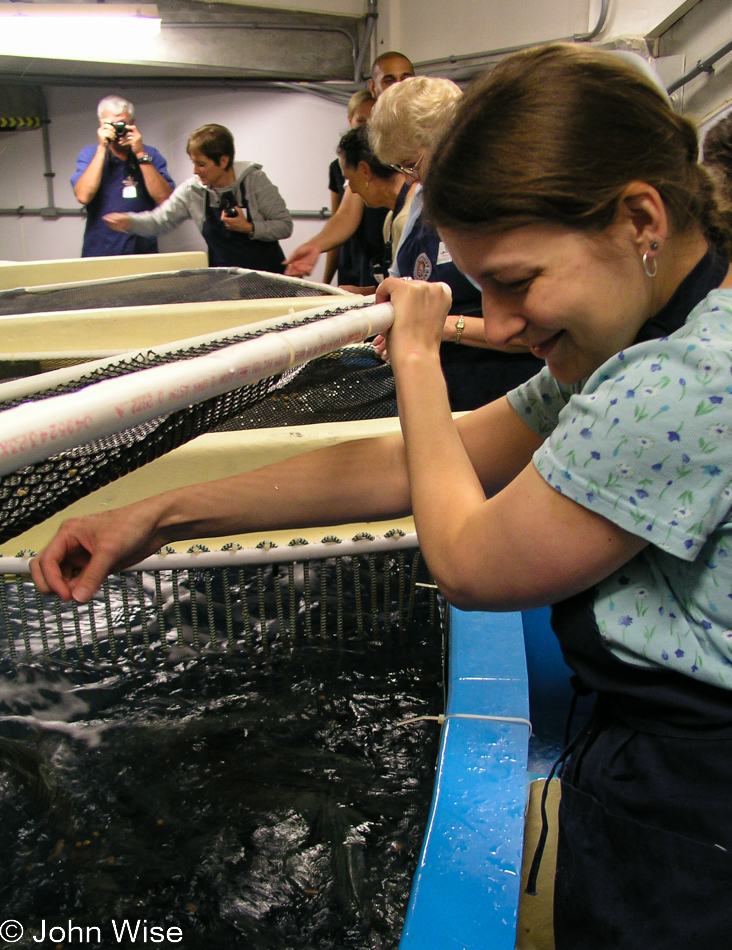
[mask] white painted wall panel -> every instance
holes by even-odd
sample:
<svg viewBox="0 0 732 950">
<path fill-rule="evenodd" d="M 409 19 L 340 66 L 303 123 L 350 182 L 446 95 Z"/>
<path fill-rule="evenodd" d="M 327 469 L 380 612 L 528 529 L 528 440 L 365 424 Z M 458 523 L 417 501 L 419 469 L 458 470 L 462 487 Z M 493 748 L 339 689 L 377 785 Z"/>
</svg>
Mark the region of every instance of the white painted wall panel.
<svg viewBox="0 0 732 950">
<path fill-rule="evenodd" d="M 610 36 L 635 35 L 658 37 L 698 2 L 699 0 L 647 0 L 612 0 L 607 23 L 603 38 Z"/>
<path fill-rule="evenodd" d="M 597 0 L 525 0 L 519 3 L 508 3 L 501 0 L 452 0 L 448 3 L 437 3 L 433 0 L 389 0 L 387 16 L 383 15 L 385 5 L 382 0 L 377 28 L 380 52 L 389 48 L 403 50 L 416 62 L 472 53 L 572 36 L 577 33 L 585 33 L 596 19 Z"/>
</svg>

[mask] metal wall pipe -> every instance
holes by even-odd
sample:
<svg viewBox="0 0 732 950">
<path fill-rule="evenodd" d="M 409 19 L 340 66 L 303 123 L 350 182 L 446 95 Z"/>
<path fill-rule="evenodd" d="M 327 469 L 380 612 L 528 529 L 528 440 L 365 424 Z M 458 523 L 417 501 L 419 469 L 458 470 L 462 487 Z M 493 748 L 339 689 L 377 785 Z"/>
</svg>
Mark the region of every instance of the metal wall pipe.
<svg viewBox="0 0 732 950">
<path fill-rule="evenodd" d="M 0 216 L 7 217 L 39 217 L 49 219 L 53 219 L 61 217 L 84 217 L 86 213 L 83 208 L 63 208 L 50 205 L 48 207 L 28 208 L 24 206 L 19 206 L 15 208 L 0 208 Z M 331 217 L 331 210 L 324 206 L 318 210 L 290 210 L 290 214 L 293 218 L 302 219 L 314 219 L 323 220 Z"/>
<path fill-rule="evenodd" d="M 376 0 L 368 0 L 367 24 L 365 35 L 356 59 L 354 70 L 354 83 L 360 83 L 363 79 L 363 66 L 366 53 L 368 52 L 378 16 L 377 5 Z"/>
<path fill-rule="evenodd" d="M 669 95 L 676 91 L 701 74 L 714 72 L 713 65 L 720 59 L 732 51 L 732 41 L 728 41 L 714 53 L 705 59 L 698 61 L 695 67 L 668 86 L 667 91 Z"/>
<path fill-rule="evenodd" d="M 442 69 L 440 75 L 450 79 L 450 67 L 460 63 L 471 63 L 471 67 L 478 68 L 482 63 L 498 58 L 535 46 L 536 42 L 509 47 L 505 47 L 477 53 L 457 55 L 415 63 L 415 69 L 422 70 Z M 546 43 L 553 42 L 589 42 L 600 34 L 604 27 L 609 13 L 610 0 L 602 0 L 600 12 L 596 24 L 589 32 L 561 38 L 542 41 Z"/>
</svg>

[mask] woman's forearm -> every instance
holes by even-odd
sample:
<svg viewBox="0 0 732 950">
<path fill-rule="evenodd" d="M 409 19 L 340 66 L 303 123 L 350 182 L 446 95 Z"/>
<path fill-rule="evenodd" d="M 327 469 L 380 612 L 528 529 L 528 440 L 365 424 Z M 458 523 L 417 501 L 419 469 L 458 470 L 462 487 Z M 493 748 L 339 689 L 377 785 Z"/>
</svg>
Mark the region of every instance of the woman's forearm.
<svg viewBox="0 0 732 950">
<path fill-rule="evenodd" d="M 261 469 L 189 488 L 179 489 L 159 497 L 157 519 L 159 530 L 166 542 L 196 537 L 206 537 L 263 530 L 379 520 L 403 515 L 410 510 L 409 490 L 401 435 L 352 441 L 296 456 Z M 379 472 L 378 483 L 374 478 L 374 472 Z"/>
<path fill-rule="evenodd" d="M 64 522 L 50 543 L 31 563 L 33 578 L 42 593 L 57 593 L 64 600 L 88 601 L 109 573 L 127 568 L 172 541 L 269 529 L 303 527 L 382 519 L 409 512 L 409 489 L 400 435 L 353 441 L 292 458 L 249 473 L 166 492 L 125 507 Z"/>
</svg>

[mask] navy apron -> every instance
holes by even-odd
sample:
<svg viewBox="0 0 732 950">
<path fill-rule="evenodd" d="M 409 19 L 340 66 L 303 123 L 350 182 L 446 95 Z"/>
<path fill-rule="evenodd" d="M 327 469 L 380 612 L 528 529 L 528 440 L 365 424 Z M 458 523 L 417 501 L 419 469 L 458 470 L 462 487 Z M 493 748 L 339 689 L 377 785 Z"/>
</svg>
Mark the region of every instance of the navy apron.
<svg viewBox="0 0 732 950">
<path fill-rule="evenodd" d="M 440 346 L 440 359 L 447 386 L 451 409 L 455 411 L 472 410 L 502 396 L 537 373 L 545 364 L 531 354 L 511 354 L 489 349 L 446 341 Z M 456 266 L 448 255 L 436 229 L 424 223 L 422 214 L 415 221 L 411 230 L 398 246 L 397 263 L 400 276 L 432 282 L 446 282 L 451 288 L 453 300 L 449 313 L 469 316 L 482 317 L 481 293 Z"/>
<path fill-rule="evenodd" d="M 208 246 L 209 267 L 238 267 L 276 273 L 283 273 L 284 254 L 278 241 L 263 241 L 251 238 L 245 233 L 227 229 L 221 220 L 221 206 L 211 206 L 210 194 L 207 189 L 205 203 L 205 216 L 202 232 Z M 251 218 L 242 182 L 239 187 L 239 195 L 236 202 L 246 213 L 247 220 L 251 223 Z"/>
<path fill-rule="evenodd" d="M 338 265 L 338 284 L 360 287 L 370 287 L 377 284 L 371 266 L 372 259 L 381 254 L 384 245 L 383 226 L 388 210 L 384 208 L 372 208 L 364 207 L 362 216 L 356 231 L 340 247 Z M 339 162 L 336 158 L 330 165 L 329 190 L 338 194 L 339 206 L 343 198 L 345 182 Z"/>
<path fill-rule="evenodd" d="M 552 624 L 579 693 L 598 693 L 593 715 L 574 743 L 563 770 L 554 905 L 556 950 L 723 950 L 732 940 L 732 692 L 665 669 L 635 667 L 616 658 L 606 646 L 597 627 L 593 609 L 595 590 L 586 591 L 553 606 Z M 725 278 L 728 262 L 711 248 L 660 312 L 640 330 L 636 343 L 669 334 L 683 325 L 692 308 Z"/>
</svg>

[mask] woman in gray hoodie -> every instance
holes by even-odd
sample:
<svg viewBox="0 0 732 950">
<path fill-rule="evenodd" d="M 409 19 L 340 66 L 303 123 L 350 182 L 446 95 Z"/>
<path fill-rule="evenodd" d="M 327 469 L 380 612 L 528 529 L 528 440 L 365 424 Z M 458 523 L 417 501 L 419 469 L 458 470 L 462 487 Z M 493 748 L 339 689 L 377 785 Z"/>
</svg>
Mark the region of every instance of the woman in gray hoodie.
<svg viewBox="0 0 732 950">
<path fill-rule="evenodd" d="M 281 273 L 284 256 L 278 240 L 290 237 L 293 229 L 292 218 L 276 186 L 272 184 L 258 164 L 251 162 L 234 163 L 234 140 L 231 132 L 222 125 L 208 124 L 194 131 L 187 142 L 187 151 L 196 173 L 176 188 L 168 200 L 150 212 L 127 214 L 115 213 L 104 216 L 105 223 L 114 230 L 149 236 L 165 234 L 190 217 L 195 223 L 208 244 L 209 266 L 238 267 Z"/>
</svg>

